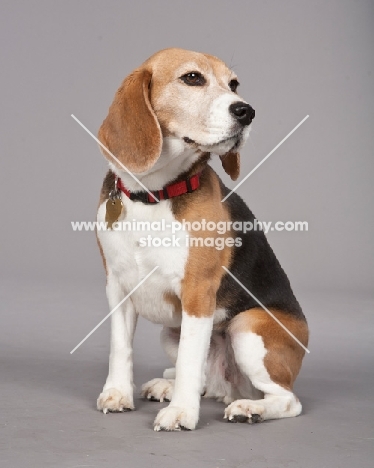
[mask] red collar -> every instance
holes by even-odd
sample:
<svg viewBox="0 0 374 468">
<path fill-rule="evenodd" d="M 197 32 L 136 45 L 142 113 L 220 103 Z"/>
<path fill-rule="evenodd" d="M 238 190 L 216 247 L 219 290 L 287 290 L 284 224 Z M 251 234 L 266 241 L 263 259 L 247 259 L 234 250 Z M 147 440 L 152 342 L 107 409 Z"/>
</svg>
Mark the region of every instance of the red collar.
<svg viewBox="0 0 374 468">
<path fill-rule="evenodd" d="M 124 187 L 123 183 L 119 177 L 117 180 L 117 188 L 123 192 L 128 198 L 134 201 L 140 201 L 145 204 L 149 204 L 158 203 L 157 199 L 160 201 L 175 197 L 186 193 L 190 193 L 196 190 L 200 185 L 200 178 L 201 172 L 200 172 L 184 180 L 168 185 L 164 187 L 160 190 L 150 191 L 152 195 L 145 191 L 130 192 L 129 190 Z"/>
</svg>

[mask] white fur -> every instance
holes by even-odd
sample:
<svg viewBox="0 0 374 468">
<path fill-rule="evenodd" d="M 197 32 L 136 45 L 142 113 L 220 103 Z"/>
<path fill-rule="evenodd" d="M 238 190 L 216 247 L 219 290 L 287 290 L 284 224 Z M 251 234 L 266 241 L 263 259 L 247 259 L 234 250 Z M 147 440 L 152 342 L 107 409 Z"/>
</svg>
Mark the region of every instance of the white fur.
<svg viewBox="0 0 374 468">
<path fill-rule="evenodd" d="M 98 238 L 102 248 L 107 268 L 107 294 L 110 308 L 115 307 L 154 267 L 159 267 L 112 316 L 111 352 L 108 378 L 97 403 L 99 409 L 105 411 L 120 411 L 133 408 L 132 343 L 137 313 L 153 322 L 164 325 L 164 343 L 167 353 L 175 365 L 175 380 L 173 384 L 160 379 L 147 384 L 143 389 L 145 395 L 160 399 L 172 394 L 170 405 L 158 414 L 155 421 L 155 430 L 178 430 L 182 427 L 194 429 L 198 421 L 200 398 L 205 382 L 207 356 L 213 324 L 222 321 L 226 315 L 225 310 L 217 310 L 212 317 L 191 317 L 186 312 L 178 313 L 173 306 L 164 300 L 164 293 L 173 293 L 180 298 L 182 282 L 188 257 L 187 233 L 181 230 L 175 233 L 180 242 L 179 247 L 141 247 L 141 239 L 149 235 L 162 238 L 172 238 L 171 228 L 164 231 L 153 232 L 113 231 L 98 231 Z M 221 155 L 233 148 L 238 149 L 245 141 L 249 133 L 249 127 L 242 128 L 229 111 L 230 104 L 242 99 L 229 89 L 229 81 L 235 77 L 230 70 L 222 68 L 216 77 L 207 57 L 199 56 L 198 64 L 191 61 L 174 70 L 174 75 L 151 105 L 157 117 L 173 114 L 167 123 L 168 136 L 163 139 L 162 152 L 153 167 L 145 173 L 137 173 L 135 177 L 150 190 L 159 190 L 191 167 L 204 150 Z M 165 220 L 168 225 L 175 221 L 169 200 L 149 205 L 131 201 L 122 193 L 124 209 L 119 221 L 156 221 Z M 199 70 L 199 64 L 203 65 L 207 86 L 201 87 L 186 86 L 180 79 L 181 74 Z M 232 389 L 220 389 L 224 374 L 218 372 L 213 357 L 208 365 L 210 374 L 219 376 L 209 391 L 233 399 Z M 110 164 L 111 169 L 121 178 L 126 188 L 132 191 L 145 190 L 126 171 Z M 153 74 L 161 73 L 165 64 L 161 58 L 155 57 L 153 65 Z M 97 222 L 105 222 L 106 202 L 99 206 Z M 169 331 L 181 327 L 180 337 Z M 185 136 L 196 142 L 191 144 L 184 141 Z"/>
<path fill-rule="evenodd" d="M 264 364 L 264 359 L 267 352 L 262 339 L 259 335 L 249 332 L 223 336 L 218 332 L 213 332 L 205 372 L 205 387 L 204 398 L 215 398 L 229 405 L 225 410 L 224 417 L 231 421 L 240 416 L 247 418 L 248 423 L 252 422 L 252 415 L 259 415 L 256 421 L 287 417 L 293 417 L 300 414 L 302 407 L 296 396 L 290 391 L 272 381 Z M 168 393 L 168 400 L 173 391 L 173 379 L 176 374 L 174 368 L 164 371 L 164 379 L 156 379 L 146 384 L 147 394 L 157 399 L 157 395 Z M 164 327 L 161 337 L 162 344 L 169 357 L 175 362 L 178 351 L 179 336 L 177 332 Z M 157 381 L 158 388 L 154 390 L 150 388 Z M 172 430 L 173 419 L 169 424 L 168 430 Z M 173 409 L 172 415 L 176 414 Z"/>
<path fill-rule="evenodd" d="M 240 369 L 235 359 L 234 352 L 231 345 L 231 337 L 227 334 L 223 335 L 218 331 L 213 331 L 211 338 L 205 374 L 204 398 L 214 398 L 227 404 L 239 398 L 250 398 L 257 399 L 263 397 L 263 393 L 254 387 L 248 377 Z M 174 365 L 177 359 L 179 342 L 180 336 L 178 330 L 164 327 L 161 333 L 161 343 L 164 350 Z M 175 379 L 176 373 L 176 368 L 165 369 L 163 376 L 164 379 Z M 222 314 L 226 311 L 218 309 L 220 310 L 215 311 Z"/>
<path fill-rule="evenodd" d="M 226 419 L 233 420 L 238 416 L 248 417 L 248 422 L 252 422 L 251 416 L 256 413 L 263 419 L 272 419 L 298 416 L 301 412 L 302 408 L 301 404 L 295 395 L 290 391 L 272 381 L 268 372 L 264 364 L 264 358 L 267 352 L 261 336 L 251 332 L 234 334 L 232 338 L 232 343 L 236 361 L 241 370 L 251 381 L 255 387 L 264 393 L 264 399 L 252 400 L 247 399 L 234 401 L 226 409 L 224 415 Z"/>
<path fill-rule="evenodd" d="M 155 266 L 159 267 L 142 286 L 133 293 L 111 317 L 112 325 L 111 347 L 108 378 L 96 406 L 105 413 L 109 411 L 121 411 L 125 409 L 133 409 L 132 343 L 137 313 L 151 321 L 173 327 L 180 326 L 181 320 L 180 314 L 174 314 L 174 308 L 164 300 L 164 292 L 171 292 L 180 295 L 180 282 L 183 277 L 188 251 L 185 240 L 186 233 L 182 230 L 177 233 L 181 241 L 181 247 L 157 248 L 139 246 L 139 239 L 150 234 L 160 237 L 173 235 L 169 229 L 165 231 L 148 232 L 140 231 L 98 231 L 98 235 L 104 254 L 108 271 L 107 280 L 107 295 L 110 309 L 114 308 Z M 167 223 L 175 221 L 170 208 L 170 203 L 166 201 L 157 205 L 151 206 L 133 202 L 123 195 L 124 212 L 120 219 L 153 220 L 165 219 Z M 105 219 L 106 206 L 104 202 L 98 209 L 97 220 L 102 223 Z"/>
<path fill-rule="evenodd" d="M 213 321 L 214 319 L 214 324 L 217 324 L 221 322 L 225 319 L 227 315 L 227 311 L 225 309 L 221 308 L 215 310 Z"/>
<path fill-rule="evenodd" d="M 182 142 L 184 137 L 190 138 L 201 151 L 223 155 L 233 148 L 238 149 L 243 145 L 249 135 L 249 126 L 243 128 L 242 126 L 231 113 L 229 108 L 231 104 L 238 101 L 246 103 L 240 96 L 230 90 L 229 83 L 236 76 L 227 68 L 220 77 L 215 76 L 212 68 L 203 67 L 192 61 L 182 65 L 174 71 L 175 78 L 166 84 L 161 92 L 153 102 L 154 109 L 156 114 L 162 115 L 166 105 L 168 110 L 173 109 L 173 115 L 168 124 L 168 131 L 177 139 Z M 178 78 L 191 71 L 200 72 L 204 77 L 206 82 L 204 86 L 187 86 Z"/>
<path fill-rule="evenodd" d="M 164 247 L 140 246 L 140 239 L 150 235 L 154 237 L 172 237 L 171 226 L 162 231 L 98 231 L 98 236 L 105 256 L 107 267 L 109 271 L 108 282 L 113 278 L 122 286 L 124 292 L 123 296 L 127 294 L 155 267 L 159 267 L 138 290 L 134 292 L 131 296 L 136 312 L 152 322 L 173 327 L 180 326 L 181 320 L 180 314 L 174 314 L 173 306 L 164 301 L 164 293 L 171 292 L 179 296 L 181 283 L 188 254 L 188 248 L 186 240 L 186 232 L 182 230 L 175 233 L 180 242 L 180 247 Z M 124 205 L 123 216 L 118 220 L 157 221 L 164 219 L 166 225 L 176 221 L 172 213 L 169 201 L 164 201 L 160 204 L 146 205 L 140 202 L 132 202 L 123 193 L 122 200 Z M 106 208 L 104 202 L 98 209 L 98 221 L 104 222 Z"/>
<path fill-rule="evenodd" d="M 137 317 L 131 299 L 127 299 L 111 316 L 111 344 L 108 376 L 102 392 L 97 401 L 97 407 L 105 413 L 108 411 L 121 411 L 134 408 L 133 399 L 133 374 L 132 343 L 136 325 Z M 124 290 L 113 275 L 109 274 L 107 284 L 107 295 L 110 309 L 112 309 L 124 298 Z"/>
<path fill-rule="evenodd" d="M 155 378 L 148 382 L 142 386 L 142 396 L 150 400 L 153 399 L 158 401 L 163 402 L 164 400 L 171 401 L 172 396 L 174 387 L 174 379 L 159 378 Z"/>
<path fill-rule="evenodd" d="M 108 378 L 97 404 L 99 409 L 105 411 L 120 411 L 133 408 L 132 341 L 136 321 L 134 315 L 139 314 L 152 322 L 165 325 L 165 330 L 181 326 L 181 314 L 175 314 L 172 305 L 164 301 L 164 292 L 172 292 L 180 297 L 181 282 L 188 254 L 186 243 L 186 232 L 177 231 L 181 247 L 156 248 L 139 246 L 139 239 L 150 234 L 160 237 L 173 235 L 170 229 L 164 231 L 98 231 L 98 237 L 104 252 L 108 271 L 107 286 L 107 293 L 110 309 L 114 308 L 155 266 L 159 267 L 147 280 L 112 316 L 112 332 L 110 362 Z M 203 379 L 204 371 L 196 381 L 189 373 L 194 369 L 196 360 L 202 367 L 205 362 L 210 339 L 210 331 L 213 321 L 217 323 L 225 319 L 226 311 L 219 308 L 211 319 L 190 317 L 185 313 L 185 335 L 183 351 L 178 350 L 179 340 L 169 340 L 169 356 L 175 364 L 178 356 L 181 356 L 179 364 L 179 395 L 175 392 L 179 408 L 187 409 L 191 413 L 182 425 L 190 428 L 195 427 L 198 417 L 200 396 L 204 382 Z M 147 220 L 151 221 L 165 219 L 167 225 L 175 220 L 170 208 L 170 202 L 166 201 L 156 205 L 147 205 L 130 201 L 126 196 L 122 195 L 124 210 L 119 222 L 127 220 Z M 170 419 L 158 418 L 155 427 L 164 428 L 164 422 L 171 431 Z M 105 219 L 105 202 L 99 207 L 97 220 L 102 223 Z M 192 382 L 199 387 L 190 403 L 189 399 L 194 392 L 188 388 Z M 195 329 L 202 332 L 196 342 Z M 161 390 L 157 389 L 154 396 L 156 399 Z"/>
<path fill-rule="evenodd" d="M 144 173 L 137 173 L 136 178 L 149 190 L 159 190 L 169 183 L 182 173 L 188 170 L 201 154 L 201 152 L 196 150 L 179 138 L 173 137 L 164 137 L 161 155 L 152 168 L 148 171 Z M 126 188 L 131 191 L 144 191 L 144 188 L 130 175 L 122 169 L 118 169 L 114 164 L 110 164 L 111 169 L 121 178 Z"/>
<path fill-rule="evenodd" d="M 149 234 L 161 237 L 173 235 L 170 229 L 161 232 L 113 231 L 98 231 L 98 235 L 105 257 L 108 270 L 107 292 L 110 309 L 114 307 L 156 266 L 160 267 L 147 280 L 112 316 L 112 336 L 109 374 L 102 393 L 98 400 L 98 408 L 105 412 L 123 409 L 122 398 L 129 402 L 127 408 L 133 408 L 132 373 L 132 340 L 135 323 L 134 314 L 139 314 L 152 322 L 175 328 L 182 325 L 183 346 L 176 345 L 172 353 L 175 361 L 178 353 L 176 395 L 173 405 L 188 410 L 192 413 L 184 422 L 190 429 L 196 425 L 198 416 L 200 395 L 203 384 L 203 373 L 201 369 L 198 379 L 193 375 L 196 365 L 202 367 L 205 362 L 213 319 L 190 317 L 183 313 L 184 325 L 180 313 L 174 313 L 174 308 L 164 300 L 164 293 L 171 292 L 180 297 L 181 282 L 188 254 L 185 231 L 177 231 L 181 247 L 156 248 L 139 246 L 139 239 Z M 119 221 L 128 220 L 156 220 L 165 219 L 167 224 L 175 220 L 170 208 L 170 202 L 166 201 L 156 205 L 147 205 L 130 201 L 123 195 L 124 212 Z M 97 220 L 101 222 L 105 220 L 105 202 L 99 207 Z M 220 322 L 225 316 L 225 310 L 218 310 L 215 316 Z M 119 395 L 113 408 L 113 393 L 112 388 Z M 163 428 L 164 418 L 157 420 L 156 427 Z M 199 387 L 194 392 L 190 385 Z M 171 430 L 170 422 L 167 423 L 168 430 Z M 133 324 L 132 329 L 128 323 Z"/>
<path fill-rule="evenodd" d="M 207 126 L 210 130 L 209 135 L 203 140 L 199 140 L 203 151 L 213 151 L 217 154 L 222 155 L 228 152 L 233 147 L 236 142 L 238 135 L 240 135 L 244 129 L 240 124 L 238 124 L 228 109 L 230 105 L 239 100 L 238 96 L 232 93 L 224 93 L 213 99 L 208 111 Z M 244 101 L 240 99 L 240 101 L 244 103 Z"/>
<path fill-rule="evenodd" d="M 230 336 L 226 333 L 223 337 L 221 333 L 213 333 L 211 343 L 207 364 L 206 379 L 206 384 L 204 398 L 214 398 L 227 404 L 238 398 L 255 398 L 262 397 L 262 393 L 253 387 L 251 382 L 241 371 L 235 359 L 234 352 L 232 348 Z"/>
<path fill-rule="evenodd" d="M 196 317 L 190 316 L 183 310 L 182 315 L 181 335 L 179 343 L 178 354 L 176 365 L 176 377 L 173 395 L 169 406 L 161 410 L 156 417 L 154 424 L 155 431 L 164 430 L 178 430 L 182 428 L 194 429 L 198 421 L 200 404 L 200 398 L 204 383 L 205 367 L 213 323 L 213 317 Z"/>
</svg>

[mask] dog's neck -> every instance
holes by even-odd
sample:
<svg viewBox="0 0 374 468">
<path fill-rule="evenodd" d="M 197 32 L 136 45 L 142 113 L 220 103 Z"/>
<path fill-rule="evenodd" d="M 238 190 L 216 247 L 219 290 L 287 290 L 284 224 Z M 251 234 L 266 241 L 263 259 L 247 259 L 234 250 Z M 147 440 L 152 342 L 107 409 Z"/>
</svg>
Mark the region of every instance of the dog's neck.
<svg viewBox="0 0 374 468">
<path fill-rule="evenodd" d="M 172 182 L 176 181 L 181 177 L 187 177 L 202 170 L 207 163 L 210 157 L 209 153 L 203 153 L 198 149 L 191 147 L 187 144 L 179 139 L 174 137 L 165 137 L 161 154 L 154 166 L 148 171 L 143 173 L 133 174 L 148 190 L 157 190 L 161 189 Z M 119 169 L 110 162 L 110 169 L 121 179 L 124 186 L 130 191 L 144 191 L 144 187 L 137 182 L 134 178 L 123 169 Z"/>
</svg>

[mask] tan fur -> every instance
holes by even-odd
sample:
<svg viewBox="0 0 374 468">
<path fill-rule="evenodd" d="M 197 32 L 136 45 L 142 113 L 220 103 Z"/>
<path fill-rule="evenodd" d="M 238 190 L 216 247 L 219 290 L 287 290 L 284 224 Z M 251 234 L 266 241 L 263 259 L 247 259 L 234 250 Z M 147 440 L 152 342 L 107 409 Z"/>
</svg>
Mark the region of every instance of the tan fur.
<svg viewBox="0 0 374 468">
<path fill-rule="evenodd" d="M 106 200 L 109 198 L 109 194 L 112 189 L 114 188 L 115 178 L 114 173 L 110 171 L 108 171 L 104 179 L 100 194 L 98 207 Z M 99 250 L 103 263 L 105 270 L 107 276 L 108 273 L 107 264 L 105 256 L 100 242 L 97 235 L 97 231 L 95 232 L 96 236 L 96 240 L 99 248 Z"/>
<path fill-rule="evenodd" d="M 222 61 L 213 56 L 185 50 L 184 49 L 164 49 L 151 57 L 125 79 L 117 91 L 107 116 L 99 130 L 98 137 L 102 144 L 131 171 L 135 173 L 141 173 L 151 168 L 160 156 L 163 137 L 172 135 L 182 137 L 189 135 L 178 134 L 184 131 L 186 127 L 203 128 L 204 122 L 201 118 L 201 110 L 192 116 L 187 111 L 191 90 L 186 87 L 181 92 L 179 79 L 182 74 L 198 69 L 216 82 L 214 89 L 210 95 L 201 98 L 201 106 L 204 110 L 203 98 L 211 100 L 221 94 L 227 92 L 228 82 L 236 76 Z M 228 158 L 223 164 L 225 171 L 235 180 L 239 174 L 239 153 L 229 153 Z M 117 165 L 106 151 L 102 150 L 104 155 L 112 162 Z"/>
<path fill-rule="evenodd" d="M 173 306 L 174 312 L 176 314 L 181 315 L 182 311 L 182 306 L 181 301 L 174 293 L 170 292 L 166 292 L 165 294 L 164 292 L 164 301 Z"/>
<path fill-rule="evenodd" d="M 144 180 L 148 177 L 156 185 L 184 180 L 200 172 L 200 189 L 170 199 L 171 208 L 175 219 L 181 222 L 208 221 L 227 223 L 231 221 L 227 205 L 220 202 L 223 196 L 220 181 L 208 163 L 211 152 L 219 155 L 224 169 L 234 181 L 239 177 L 240 159 L 238 150 L 249 134 L 243 130 L 244 123 L 232 125 L 232 104 L 241 99 L 233 94 L 229 81 L 237 77 L 220 59 L 209 55 L 178 49 L 166 49 L 155 54 L 125 79 L 116 93 L 108 114 L 99 131 L 99 140 L 125 166 Z M 221 351 L 214 356 L 213 377 L 222 379 L 225 393 L 230 383 L 226 397 L 232 401 L 230 369 L 222 375 L 222 359 L 234 359 L 235 348 L 230 345 L 229 334 L 248 333 L 260 335 L 266 351 L 262 364 L 263 348 L 259 346 L 259 362 L 247 370 L 248 376 L 260 365 L 265 382 L 257 382 L 259 390 L 264 391 L 268 377 L 264 365 L 272 381 L 290 391 L 300 368 L 305 351 L 262 308 L 254 308 L 240 313 L 231 320 L 224 315 L 233 298 L 228 294 L 217 303 L 217 294 L 225 271 L 222 267 L 230 268 L 234 247 L 225 245 L 220 251 L 214 241 L 237 237 L 231 232 L 221 233 L 207 230 L 190 230 L 190 238 L 212 239 L 212 245 L 190 245 L 181 286 L 180 298 L 174 293 L 164 292 L 163 300 L 171 305 L 176 315 L 186 314 L 197 318 L 211 317 L 218 308 L 217 319 L 222 321 L 215 325 L 212 343 L 219 343 Z M 182 328 L 164 328 L 164 343 L 173 362 L 184 353 L 178 374 L 186 389 L 176 386 L 178 405 L 163 408 L 155 420 L 155 430 L 177 430 L 182 426 L 192 430 L 196 425 L 198 401 L 200 394 L 204 352 L 199 351 L 190 363 L 186 359 L 201 343 L 208 347 L 211 320 L 190 320 L 184 316 L 183 321 L 188 329 L 196 322 L 205 335 L 197 335 L 193 326 L 177 347 Z M 225 417 L 254 415 L 258 417 L 262 411 L 264 418 L 297 416 L 302 408 L 294 395 L 278 395 L 258 401 L 242 400 L 233 403 L 225 410 Z M 105 388 L 98 401 L 98 409 L 121 412 L 124 408 L 133 409 L 132 395 L 122 404 L 123 395 L 117 390 Z M 306 346 L 308 342 L 308 331 L 306 322 L 280 310 L 272 310 L 275 316 Z M 119 351 L 131 346 L 122 335 L 113 333 L 111 361 L 118 364 L 123 357 Z M 104 181 L 100 197 L 100 204 L 107 200 L 115 182 L 114 172 L 109 171 Z M 192 71 L 198 73 L 199 85 L 190 81 Z M 104 154 L 115 167 L 122 169 L 104 149 Z M 97 240 L 106 271 L 107 267 L 101 244 Z M 122 180 L 128 175 L 114 169 Z M 132 381 L 132 370 L 129 366 L 127 379 Z M 186 158 L 184 167 L 177 158 L 182 156 Z M 195 392 L 193 401 L 189 399 L 191 392 Z M 262 341 L 252 335 L 256 344 Z M 113 384 L 110 372 L 107 382 Z M 120 389 L 123 382 L 118 378 Z"/>
<path fill-rule="evenodd" d="M 232 321 L 230 325 L 230 334 L 250 332 L 254 333 L 262 337 L 267 353 L 264 359 L 264 364 L 272 380 L 276 383 L 289 390 L 292 390 L 293 384 L 299 372 L 305 351 L 266 311 L 261 308 L 253 308 L 237 315 Z M 308 346 L 308 327 L 304 320 L 297 319 L 291 315 L 278 310 L 270 310 L 279 321 L 293 334 L 297 337 L 304 346 Z"/>
<path fill-rule="evenodd" d="M 142 66 L 126 78 L 116 93 L 108 114 L 99 131 L 99 140 L 117 159 L 131 171 L 138 173 L 148 170 L 152 167 L 160 155 L 162 146 L 162 136 L 159 124 L 149 100 L 149 89 L 152 76 L 151 72 Z M 112 162 L 117 165 L 109 154 L 103 149 L 104 155 Z"/>
<path fill-rule="evenodd" d="M 182 289 L 181 296 L 184 310 L 190 315 L 199 317 L 212 315 L 216 307 L 216 294 L 224 272 L 222 265 L 228 267 L 230 262 L 232 247 L 225 246 L 222 250 L 218 250 L 213 246 L 191 246 L 185 270 L 185 275 L 182 281 Z M 199 190 L 189 195 L 188 203 L 181 197 L 172 200 L 174 215 L 178 221 L 199 221 L 203 219 L 217 223 L 221 221 L 229 221 L 229 215 L 225 206 L 221 201 L 222 196 L 217 176 L 211 168 L 207 166 L 200 177 L 201 183 Z M 200 231 L 192 231 L 191 235 L 202 239 L 222 237 L 226 239 L 232 233 L 219 234 L 215 231 L 202 230 Z"/>
</svg>

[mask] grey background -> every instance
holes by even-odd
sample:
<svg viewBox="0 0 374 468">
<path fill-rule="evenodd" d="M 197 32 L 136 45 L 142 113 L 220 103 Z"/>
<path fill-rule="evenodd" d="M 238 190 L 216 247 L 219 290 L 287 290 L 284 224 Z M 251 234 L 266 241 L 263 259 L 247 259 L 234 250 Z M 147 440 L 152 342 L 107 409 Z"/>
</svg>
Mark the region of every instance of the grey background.
<svg viewBox="0 0 374 468">
<path fill-rule="evenodd" d="M 0 28 L 1 50 L 1 157 L 0 188 L 2 228 L 0 232 L 1 384 L 3 412 L 0 416 L 0 464 L 15 466 L 259 466 L 372 466 L 369 456 L 373 440 L 372 410 L 373 359 L 373 195 L 374 54 L 373 1 L 158 1 L 134 3 L 127 1 L 1 2 Z M 107 166 L 95 143 L 69 115 L 73 113 L 95 134 L 122 79 L 156 50 L 173 46 L 207 52 L 222 58 L 240 75 L 240 94 L 257 109 L 251 139 L 242 152 L 242 177 L 250 171 L 307 113 L 311 117 L 238 190 L 259 219 L 270 221 L 309 221 L 308 233 L 269 233 L 268 238 L 289 277 L 309 319 L 312 332 L 311 355 L 307 357 L 295 390 L 304 402 L 304 415 L 293 420 L 269 422 L 259 427 L 228 426 L 220 421 L 223 408 L 214 402 L 204 402 L 200 430 L 190 434 L 153 434 L 150 423 L 158 407 L 137 400 L 137 413 L 105 417 L 94 410 L 94 402 L 105 379 L 108 351 L 109 324 L 105 324 L 71 357 L 69 352 L 107 312 L 104 290 L 104 274 L 93 233 L 72 232 L 70 221 L 94 220 L 100 187 Z M 157 327 L 141 322 L 136 340 L 136 384 L 159 375 L 167 361 L 159 349 Z M 228 186 L 234 186 L 216 162 L 212 163 Z"/>
</svg>

